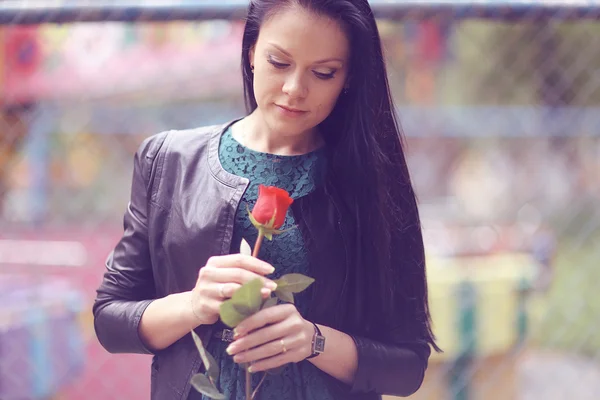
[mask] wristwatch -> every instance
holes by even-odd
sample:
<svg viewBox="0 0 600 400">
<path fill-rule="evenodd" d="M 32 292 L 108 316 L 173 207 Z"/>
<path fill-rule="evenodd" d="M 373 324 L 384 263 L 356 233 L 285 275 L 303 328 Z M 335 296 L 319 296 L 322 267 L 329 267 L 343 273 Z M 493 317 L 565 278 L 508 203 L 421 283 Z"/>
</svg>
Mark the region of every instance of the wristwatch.
<svg viewBox="0 0 600 400">
<path fill-rule="evenodd" d="M 318 327 L 315 323 L 313 323 L 315 330 L 315 331 L 312 342 L 312 354 L 306 358 L 309 359 L 315 357 L 319 355 L 324 352 L 325 348 L 325 338 L 321 333 L 320 329 Z"/>
</svg>

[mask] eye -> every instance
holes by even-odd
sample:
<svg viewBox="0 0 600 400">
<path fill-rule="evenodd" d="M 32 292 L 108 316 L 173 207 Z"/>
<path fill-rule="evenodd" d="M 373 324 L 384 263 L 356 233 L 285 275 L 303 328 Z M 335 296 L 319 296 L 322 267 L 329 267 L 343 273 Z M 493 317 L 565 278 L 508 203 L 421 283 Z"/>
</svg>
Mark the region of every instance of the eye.
<svg viewBox="0 0 600 400">
<path fill-rule="evenodd" d="M 318 78 L 324 80 L 329 80 L 335 77 L 335 73 L 338 71 L 333 71 L 329 73 L 325 73 L 316 71 L 313 71 L 314 75 Z"/>
<path fill-rule="evenodd" d="M 267 60 L 270 64 L 272 64 L 275 68 L 279 69 L 283 69 L 289 66 L 289 64 L 284 63 L 274 60 L 270 55 Z"/>
</svg>

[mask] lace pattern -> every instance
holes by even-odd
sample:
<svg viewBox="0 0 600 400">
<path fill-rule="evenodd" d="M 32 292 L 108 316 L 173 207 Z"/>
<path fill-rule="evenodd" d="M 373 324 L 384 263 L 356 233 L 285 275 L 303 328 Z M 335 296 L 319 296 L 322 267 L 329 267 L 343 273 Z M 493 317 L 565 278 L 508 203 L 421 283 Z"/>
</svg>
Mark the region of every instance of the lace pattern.
<svg viewBox="0 0 600 400">
<path fill-rule="evenodd" d="M 298 156 L 281 156 L 253 151 L 243 146 L 233 138 L 231 130 L 227 130 L 220 141 L 219 156 L 223 167 L 230 173 L 248 178 L 250 182 L 236 213 L 231 252 L 238 252 L 242 237 L 253 247 L 258 234 L 248 218 L 247 211 L 252 209 L 257 199 L 259 184 L 279 187 L 288 191 L 294 200 L 311 193 L 321 182 L 325 166 L 325 154 L 320 150 Z M 288 364 L 280 375 L 269 375 L 261 387 L 259 398 L 263 400 L 330 400 L 347 398 L 339 392 L 339 386 L 334 379 L 306 361 L 295 364 Z M 295 224 L 294 216 L 290 209 L 282 229 L 291 229 L 270 241 L 266 240 L 262 244 L 259 257 L 273 265 L 277 269 L 270 277 L 274 279 L 288 273 L 307 273 L 308 261 L 301 232 L 294 228 Z M 244 385 L 245 373 L 225 351 L 228 344 L 214 338 L 207 346 L 207 350 L 212 354 L 220 365 L 221 374 L 217 385 L 226 398 L 232 400 L 244 400 Z M 306 307 L 306 301 L 302 295 L 296 296 L 295 302 L 300 312 L 304 315 Z M 193 388 L 189 399 L 209 400 L 206 396 L 200 396 Z M 253 386 L 256 387 L 262 374 L 253 374 Z"/>
</svg>

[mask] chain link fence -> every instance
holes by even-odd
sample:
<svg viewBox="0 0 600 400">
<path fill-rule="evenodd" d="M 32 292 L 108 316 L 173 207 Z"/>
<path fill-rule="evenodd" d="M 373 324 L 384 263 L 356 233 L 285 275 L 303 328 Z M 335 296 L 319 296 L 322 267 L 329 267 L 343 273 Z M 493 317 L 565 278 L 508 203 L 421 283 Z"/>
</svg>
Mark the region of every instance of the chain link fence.
<svg viewBox="0 0 600 400">
<path fill-rule="evenodd" d="M 547 1 L 416 1 L 372 1 L 388 59 L 390 81 L 408 143 L 409 162 L 420 201 L 425 234 L 434 327 L 445 354 L 433 355 L 424 385 L 414 399 L 600 399 L 600 303 L 596 286 L 600 276 L 600 7 L 599 1 Z M 104 260 L 121 235 L 121 220 L 128 200 L 133 154 L 144 137 L 166 129 L 181 129 L 227 121 L 244 114 L 239 59 L 246 1 L 145 3 L 129 2 L 123 5 L 97 0 L 92 3 L 7 1 L 0 4 L 0 314 L 0 400 L 149 399 L 149 357 L 107 354 L 98 344 L 92 328 L 91 305 L 104 268 Z"/>
</svg>

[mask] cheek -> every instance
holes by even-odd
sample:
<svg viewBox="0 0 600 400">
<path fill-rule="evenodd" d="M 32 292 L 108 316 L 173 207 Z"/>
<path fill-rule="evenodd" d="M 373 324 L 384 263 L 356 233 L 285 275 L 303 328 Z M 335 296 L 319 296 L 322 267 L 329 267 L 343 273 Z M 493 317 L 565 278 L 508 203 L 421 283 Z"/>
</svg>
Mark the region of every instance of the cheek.
<svg viewBox="0 0 600 400">
<path fill-rule="evenodd" d="M 271 75 L 267 76 L 261 75 L 255 75 L 254 82 L 254 87 L 255 97 L 259 105 L 264 105 L 273 102 L 281 92 L 282 83 L 276 77 Z"/>
<path fill-rule="evenodd" d="M 315 112 L 319 118 L 324 119 L 329 115 L 335 106 L 337 102 L 339 95 L 337 89 L 320 92 L 318 97 L 315 96 Z"/>
</svg>

